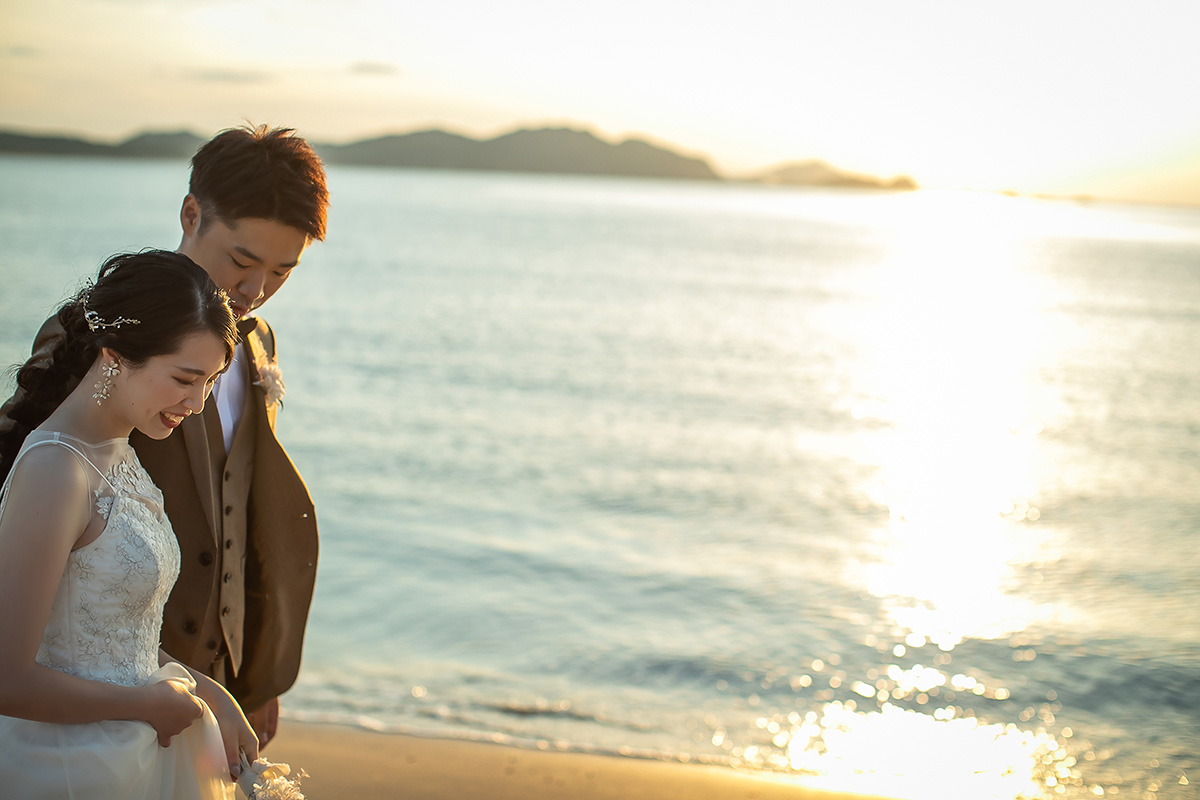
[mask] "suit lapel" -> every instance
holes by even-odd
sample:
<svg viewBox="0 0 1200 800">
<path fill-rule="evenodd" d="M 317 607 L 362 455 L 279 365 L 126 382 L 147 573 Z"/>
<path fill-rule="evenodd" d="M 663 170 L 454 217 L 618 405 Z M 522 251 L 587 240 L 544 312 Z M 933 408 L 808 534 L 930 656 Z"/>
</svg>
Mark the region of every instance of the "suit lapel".
<svg viewBox="0 0 1200 800">
<path fill-rule="evenodd" d="M 260 378 L 260 366 L 269 360 L 265 352 L 257 329 L 243 339 L 250 358 L 247 392 L 253 396 L 254 404 L 253 413 L 259 413 L 260 409 L 265 411 L 269 423 L 273 429 L 278 404 L 267 407 L 265 389 L 259 384 Z"/>
</svg>

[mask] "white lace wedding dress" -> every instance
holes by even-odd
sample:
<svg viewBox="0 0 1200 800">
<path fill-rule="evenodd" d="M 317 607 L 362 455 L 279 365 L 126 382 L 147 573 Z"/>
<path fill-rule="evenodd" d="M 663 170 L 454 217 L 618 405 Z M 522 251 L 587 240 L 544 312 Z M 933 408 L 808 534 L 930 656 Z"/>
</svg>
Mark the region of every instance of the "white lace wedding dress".
<svg viewBox="0 0 1200 800">
<path fill-rule="evenodd" d="M 35 447 L 55 446 L 71 450 L 89 476 L 95 500 L 94 513 L 103 517 L 103 532 L 91 542 L 71 552 L 61 579 L 36 659 L 40 664 L 85 679 L 132 687 L 175 677 L 193 684 L 190 675 L 176 662 L 159 668 L 158 659 L 163 607 L 179 573 L 180 551 L 163 508 L 163 499 L 124 438 L 92 445 L 59 433 L 34 431 L 27 439 L 13 467 L 15 472 L 22 456 Z M 163 749 L 153 728 L 145 722 L 116 720 L 74 725 L 53 724 L 0 716 L 0 796 L 30 800 L 34 798 L 83 800 L 226 799 L 235 797 L 215 718 L 207 712 Z M 10 485 L 6 481 L 0 496 L 0 515 Z"/>
</svg>

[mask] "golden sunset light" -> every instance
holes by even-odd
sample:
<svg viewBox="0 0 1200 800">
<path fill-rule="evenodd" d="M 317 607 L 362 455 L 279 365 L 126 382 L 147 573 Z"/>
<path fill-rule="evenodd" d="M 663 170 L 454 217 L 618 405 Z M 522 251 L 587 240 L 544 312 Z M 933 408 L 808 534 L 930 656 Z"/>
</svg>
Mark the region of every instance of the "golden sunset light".
<svg viewBox="0 0 1200 800">
<path fill-rule="evenodd" d="M 311 798 L 553 800 L 758 797 L 762 800 L 1186 800 L 1200 773 L 1200 109 L 1200 0 L 746 0 L 742 2 L 481 0 L 0 0 L 0 368 L 0 640 L 20 645 L 0 653 L 0 796 L 105 796 L 225 797 L 222 782 L 291 771 Z M 125 730 L 139 732 L 138 766 L 114 745 Z M 165 795 L 109 788 L 162 779 Z"/>
<path fill-rule="evenodd" d="M 709 160 L 722 175 L 736 176 L 793 160 L 822 159 L 847 170 L 886 176 L 910 175 L 923 187 L 1100 196 L 1154 202 L 1200 202 L 1200 106 L 1190 101 L 1200 60 L 1191 32 L 1192 4 L 1062 3 L 863 2 L 844 4 L 758 0 L 731 8 L 620 0 L 597 6 L 546 2 L 403 4 L 374 0 L 351 2 L 108 2 L 15 0 L 4 4 L 0 49 L 0 126 L 28 133 L 72 133 L 107 141 L 149 130 L 189 129 L 204 133 L 249 120 L 293 125 L 314 140 L 342 143 L 387 133 L 437 127 L 477 137 L 497 135 L 520 126 L 562 125 L 589 129 L 612 141 L 636 135 Z"/>
</svg>

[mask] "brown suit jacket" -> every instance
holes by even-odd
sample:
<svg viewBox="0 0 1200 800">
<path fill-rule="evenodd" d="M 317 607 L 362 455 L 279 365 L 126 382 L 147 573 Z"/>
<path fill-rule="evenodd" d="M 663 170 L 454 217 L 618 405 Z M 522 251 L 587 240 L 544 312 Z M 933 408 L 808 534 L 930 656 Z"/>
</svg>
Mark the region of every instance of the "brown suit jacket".
<svg viewBox="0 0 1200 800">
<path fill-rule="evenodd" d="M 173 657 L 224 682 L 248 712 L 292 687 L 298 673 L 305 627 L 315 582 L 318 539 L 313 503 L 300 475 L 273 433 L 278 403 L 268 405 L 266 390 L 260 383 L 261 368 L 275 359 L 274 335 L 267 323 L 259 319 L 243 339 L 249 370 L 246 403 L 228 458 L 225 452 L 215 403 L 207 402 L 203 414 L 188 417 L 170 437 L 156 441 L 135 431 L 129 438 L 145 468 L 161 491 L 181 549 L 181 574 L 165 608 L 162 647 Z M 34 358 L 47 357 L 61 330 L 53 317 L 44 324 L 34 344 Z M 5 412 L 0 427 L 11 424 Z"/>
</svg>

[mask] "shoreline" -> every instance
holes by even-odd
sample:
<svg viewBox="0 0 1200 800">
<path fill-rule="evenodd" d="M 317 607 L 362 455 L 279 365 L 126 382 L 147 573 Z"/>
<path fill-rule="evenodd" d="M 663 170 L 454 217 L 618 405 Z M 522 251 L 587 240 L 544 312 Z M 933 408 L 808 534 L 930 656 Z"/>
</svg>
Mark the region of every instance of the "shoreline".
<svg viewBox="0 0 1200 800">
<path fill-rule="evenodd" d="M 846 793 L 803 786 L 802 778 L 750 772 L 711 764 L 673 762 L 623 756 L 525 748 L 476 740 L 426 738 L 409 734 L 375 732 L 333 723 L 300 722 L 286 718 L 281 721 L 278 735 L 263 752 L 265 758 L 309 773 L 300 786 L 308 800 L 351 798 L 355 800 L 458 800 L 481 797 L 490 800 L 702 800 L 884 800 L 878 796 Z"/>
</svg>

